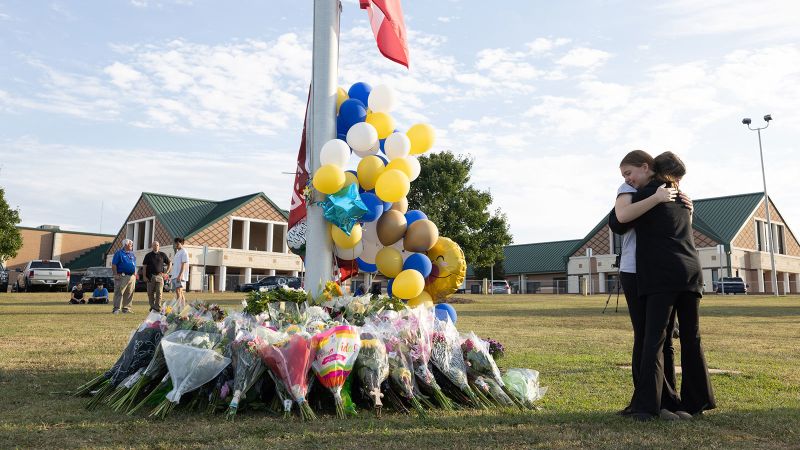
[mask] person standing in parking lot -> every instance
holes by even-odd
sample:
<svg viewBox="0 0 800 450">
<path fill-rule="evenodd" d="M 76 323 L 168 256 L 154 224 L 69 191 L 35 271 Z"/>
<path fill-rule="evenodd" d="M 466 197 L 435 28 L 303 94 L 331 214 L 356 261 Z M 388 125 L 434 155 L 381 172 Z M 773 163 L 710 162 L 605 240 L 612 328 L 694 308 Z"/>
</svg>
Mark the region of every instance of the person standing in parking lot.
<svg viewBox="0 0 800 450">
<path fill-rule="evenodd" d="M 150 311 L 155 312 L 160 312 L 164 282 L 164 275 L 169 272 L 169 267 L 170 261 L 166 254 L 160 251 L 160 243 L 154 240 L 151 246 L 152 251 L 145 255 L 143 262 L 143 277 L 147 284 L 147 291 Z"/>
<path fill-rule="evenodd" d="M 174 240 L 175 254 L 173 258 L 171 273 L 171 281 L 176 297 L 175 297 L 181 309 L 185 306 L 185 290 L 187 286 L 189 268 L 188 255 L 186 251 L 183 247 L 184 239 L 177 236 Z"/>
<path fill-rule="evenodd" d="M 129 239 L 125 239 L 122 243 L 122 248 L 116 251 L 112 260 L 112 268 L 114 275 L 115 285 L 112 314 L 118 314 L 120 310 L 124 313 L 128 313 L 133 312 L 131 308 L 135 287 L 136 257 L 133 251 L 133 241 Z"/>
</svg>

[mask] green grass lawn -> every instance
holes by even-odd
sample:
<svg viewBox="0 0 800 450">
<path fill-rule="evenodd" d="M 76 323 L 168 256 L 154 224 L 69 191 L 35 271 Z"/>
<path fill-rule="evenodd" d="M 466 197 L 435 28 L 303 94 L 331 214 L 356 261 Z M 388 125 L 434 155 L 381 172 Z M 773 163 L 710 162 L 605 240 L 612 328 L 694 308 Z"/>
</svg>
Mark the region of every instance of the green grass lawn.
<svg viewBox="0 0 800 450">
<path fill-rule="evenodd" d="M 697 421 L 635 423 L 613 413 L 627 404 L 632 390 L 629 371 L 619 368 L 630 364 L 631 328 L 623 300 L 618 314 L 611 309 L 601 315 L 606 296 L 468 296 L 477 302 L 457 305 L 458 329 L 501 340 L 508 349 L 500 367 L 527 367 L 540 371 L 542 385 L 550 386 L 539 411 L 432 412 L 430 420 L 390 413 L 377 420 L 368 410 L 345 422 L 328 416 L 315 423 L 275 419 L 253 410 L 241 413 L 233 424 L 220 417 L 177 411 L 164 422 L 118 414 L 103 406 L 91 412 L 83 408 L 88 399 L 71 397 L 68 392 L 106 369 L 117 359 L 130 333 L 146 315 L 147 303 L 144 294 L 136 294 L 134 315 L 110 315 L 110 305 L 67 305 L 66 294 L 6 294 L 0 296 L 0 447 L 297 448 L 576 448 L 800 448 L 800 301 L 799 297 L 708 296 L 701 305 L 701 326 L 709 367 L 741 372 L 737 374 L 711 375 L 719 408 Z M 189 295 L 190 300 L 202 298 L 237 308 L 241 300 L 240 294 Z"/>
</svg>

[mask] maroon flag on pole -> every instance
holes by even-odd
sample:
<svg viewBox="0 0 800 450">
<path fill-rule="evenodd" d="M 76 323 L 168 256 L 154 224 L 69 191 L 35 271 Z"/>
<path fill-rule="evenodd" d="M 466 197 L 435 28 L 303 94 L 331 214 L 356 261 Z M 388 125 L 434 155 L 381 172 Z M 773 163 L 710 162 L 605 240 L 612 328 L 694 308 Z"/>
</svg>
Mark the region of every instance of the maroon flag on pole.
<svg viewBox="0 0 800 450">
<path fill-rule="evenodd" d="M 296 169 L 289 214 L 287 236 L 287 240 L 290 250 L 304 259 L 306 246 L 307 214 L 305 190 L 309 180 L 309 169 L 307 165 L 306 146 L 306 131 L 308 107 L 307 103 L 306 115 L 298 153 Z"/>
<path fill-rule="evenodd" d="M 367 9 L 372 29 L 375 36 L 379 51 L 387 58 L 409 68 L 409 58 L 406 37 L 406 33 L 400 0 L 360 0 L 360 9 Z"/>
</svg>

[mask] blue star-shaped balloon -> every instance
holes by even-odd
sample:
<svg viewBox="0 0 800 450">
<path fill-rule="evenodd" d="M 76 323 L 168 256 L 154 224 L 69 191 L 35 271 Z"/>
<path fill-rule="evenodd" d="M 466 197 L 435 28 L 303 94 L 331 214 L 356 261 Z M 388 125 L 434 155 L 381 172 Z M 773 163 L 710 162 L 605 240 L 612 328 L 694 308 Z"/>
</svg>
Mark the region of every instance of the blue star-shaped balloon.
<svg viewBox="0 0 800 450">
<path fill-rule="evenodd" d="M 323 214 L 326 220 L 334 224 L 349 236 L 354 225 L 364 214 L 368 212 L 368 208 L 360 198 L 356 183 L 352 183 L 336 193 L 327 196 L 326 200 L 320 203 L 323 210 Z"/>
</svg>

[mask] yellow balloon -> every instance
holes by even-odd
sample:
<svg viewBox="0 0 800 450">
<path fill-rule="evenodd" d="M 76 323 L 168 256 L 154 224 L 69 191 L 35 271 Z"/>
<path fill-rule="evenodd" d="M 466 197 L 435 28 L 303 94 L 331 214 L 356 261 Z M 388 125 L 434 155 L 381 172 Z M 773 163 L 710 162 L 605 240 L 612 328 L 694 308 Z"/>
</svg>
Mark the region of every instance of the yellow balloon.
<svg viewBox="0 0 800 450">
<path fill-rule="evenodd" d="M 399 273 L 394 279 L 392 286 L 392 292 L 393 296 L 403 299 L 411 299 L 420 295 L 425 286 L 425 280 L 421 273 L 416 270 L 408 269 Z"/>
<path fill-rule="evenodd" d="M 465 278 L 467 266 L 463 252 L 457 243 L 446 237 L 440 236 L 435 244 L 426 254 L 436 267 L 432 275 L 434 274 L 434 281 L 425 286 L 425 290 L 436 300 L 441 300 L 453 294 L 463 282 Z"/>
<path fill-rule="evenodd" d="M 362 238 L 362 228 L 357 222 L 352 228 L 349 236 L 340 229 L 339 227 L 331 225 L 331 237 L 336 245 L 344 249 L 350 249 L 355 247 Z"/>
<path fill-rule="evenodd" d="M 344 186 L 345 180 L 345 175 L 342 169 L 332 164 L 321 165 L 314 175 L 312 182 L 314 187 L 321 192 L 327 194 L 332 194 L 337 192 Z"/>
<path fill-rule="evenodd" d="M 406 133 L 406 134 L 411 142 L 411 147 L 410 154 L 414 155 L 421 154 L 429 150 L 433 146 L 435 139 L 435 131 L 429 124 L 414 124 Z"/>
<path fill-rule="evenodd" d="M 357 176 L 353 172 L 347 171 L 345 173 L 345 182 L 343 186 L 343 187 L 347 187 L 351 184 L 358 184 L 358 180 Z"/>
<path fill-rule="evenodd" d="M 347 91 L 343 88 L 342 87 L 338 87 L 337 92 L 337 97 L 336 110 L 338 115 L 339 111 L 339 110 L 342 103 L 349 98 Z"/>
<path fill-rule="evenodd" d="M 375 259 L 375 263 L 379 271 L 386 276 L 390 278 L 396 277 L 403 269 L 403 261 L 401 253 L 396 249 L 392 247 L 385 247 L 377 252 Z"/>
<path fill-rule="evenodd" d="M 418 297 L 413 298 L 408 301 L 408 307 L 413 308 L 422 305 L 429 308 L 434 306 L 432 299 L 429 293 L 423 290 Z"/>
<path fill-rule="evenodd" d="M 385 166 L 382 160 L 373 154 L 362 159 L 359 163 L 357 169 L 359 183 L 363 189 L 368 190 L 374 189 L 379 176 L 385 171 Z"/>
<path fill-rule="evenodd" d="M 403 172 L 397 169 L 391 169 L 383 172 L 377 180 L 375 187 L 376 195 L 382 200 L 386 202 L 397 202 L 404 198 L 410 191 L 410 182 L 408 176 Z"/>
<path fill-rule="evenodd" d="M 366 122 L 372 125 L 377 130 L 379 139 L 385 139 L 394 132 L 395 126 L 394 119 L 389 114 L 381 112 L 369 112 L 366 117 Z"/>
<path fill-rule="evenodd" d="M 386 166 L 386 170 L 396 169 L 401 171 L 405 173 L 408 177 L 410 179 L 412 175 L 412 168 L 410 164 L 406 158 L 397 158 L 391 161 L 390 161 L 388 165 Z"/>
</svg>

